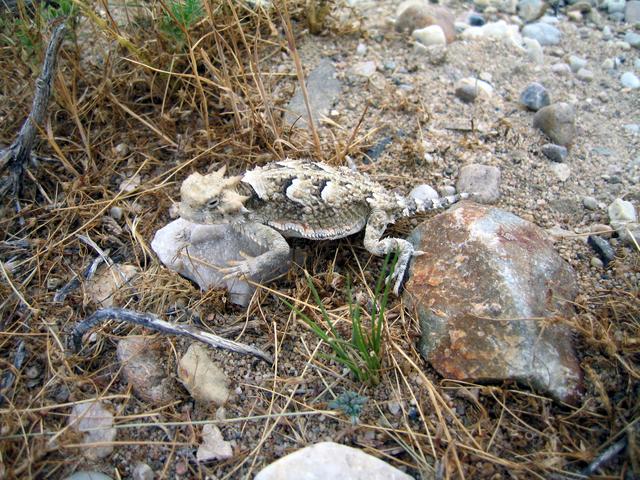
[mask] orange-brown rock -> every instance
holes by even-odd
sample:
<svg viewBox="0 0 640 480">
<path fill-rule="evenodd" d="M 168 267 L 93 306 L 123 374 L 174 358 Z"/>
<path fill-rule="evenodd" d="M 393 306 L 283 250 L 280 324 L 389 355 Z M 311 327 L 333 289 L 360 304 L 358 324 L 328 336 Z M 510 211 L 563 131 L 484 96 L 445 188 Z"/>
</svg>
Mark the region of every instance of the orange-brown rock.
<svg viewBox="0 0 640 480">
<path fill-rule="evenodd" d="M 571 344 L 570 333 L 560 320 L 573 312 L 570 303 L 578 291 L 573 270 L 555 251 L 542 229 L 504 210 L 468 202 L 464 202 L 418 226 L 409 238 L 416 248 L 427 253 L 415 258 L 404 295 L 405 305 L 418 315 L 422 331 L 421 352 L 440 374 L 448 378 L 481 382 L 511 379 L 549 393 L 561 401 L 576 401 L 580 394 L 581 372 Z"/>
</svg>

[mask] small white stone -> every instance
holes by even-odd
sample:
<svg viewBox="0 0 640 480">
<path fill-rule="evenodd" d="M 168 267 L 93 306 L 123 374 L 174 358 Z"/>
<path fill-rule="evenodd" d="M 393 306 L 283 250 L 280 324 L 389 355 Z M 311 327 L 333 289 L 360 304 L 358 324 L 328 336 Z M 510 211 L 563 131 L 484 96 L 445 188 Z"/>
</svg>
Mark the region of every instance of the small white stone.
<svg viewBox="0 0 640 480">
<path fill-rule="evenodd" d="M 229 392 L 227 387 L 228 381 L 227 377 L 224 372 L 216 363 L 212 361 L 206 348 L 199 344 L 193 343 L 179 362 L 178 375 L 180 379 L 195 400 L 208 404 L 212 404 L 220 406 L 226 402 L 229 396 Z"/>
<path fill-rule="evenodd" d="M 213 460 L 224 460 L 233 457 L 233 450 L 230 442 L 224 440 L 221 432 L 217 426 L 213 424 L 207 424 L 203 427 L 202 434 L 202 443 L 197 450 L 196 457 L 198 462 L 207 462 Z"/>
<path fill-rule="evenodd" d="M 72 429 L 83 434 L 83 443 L 88 444 L 101 444 L 103 445 L 83 448 L 82 452 L 84 456 L 90 459 L 95 460 L 106 457 L 112 453 L 114 447 L 109 444 L 115 440 L 117 432 L 113 425 L 113 414 L 103 406 L 102 402 L 98 401 L 93 401 L 74 405 L 68 423 Z"/>
<path fill-rule="evenodd" d="M 426 184 L 421 184 L 412 189 L 410 193 L 409 192 L 409 197 L 419 200 L 424 201 L 433 199 L 437 199 L 439 196 L 437 191 L 430 186 Z"/>
<path fill-rule="evenodd" d="M 365 44 L 361 43 L 359 43 L 356 49 L 356 53 L 361 56 L 366 54 L 367 50 L 367 46 Z"/>
<path fill-rule="evenodd" d="M 588 62 L 584 59 L 575 55 L 571 55 L 569 58 L 569 63 L 571 70 L 575 73 L 586 66 Z"/>
<path fill-rule="evenodd" d="M 412 32 L 412 37 L 425 46 L 446 45 L 446 37 L 444 32 L 442 28 L 438 25 L 431 25 L 421 29 L 417 29 Z"/>
<path fill-rule="evenodd" d="M 640 79 L 632 72 L 626 72 L 620 76 L 620 80 L 622 84 L 625 88 L 635 89 L 640 88 Z"/>
<path fill-rule="evenodd" d="M 543 48 L 537 40 L 532 38 L 523 38 L 523 43 L 527 53 L 528 58 L 533 62 L 537 64 L 544 64 L 544 57 Z"/>
<path fill-rule="evenodd" d="M 608 212 L 611 224 L 618 223 L 637 222 L 637 214 L 634 206 L 631 202 L 618 198 L 608 206 Z"/>
<path fill-rule="evenodd" d="M 597 257 L 592 257 L 590 262 L 592 267 L 600 269 L 603 268 L 604 265 L 601 259 Z"/>
<path fill-rule="evenodd" d="M 570 176 L 571 171 L 569 165 L 565 163 L 550 163 L 550 167 L 552 171 L 555 175 L 561 182 L 565 182 Z"/>
</svg>

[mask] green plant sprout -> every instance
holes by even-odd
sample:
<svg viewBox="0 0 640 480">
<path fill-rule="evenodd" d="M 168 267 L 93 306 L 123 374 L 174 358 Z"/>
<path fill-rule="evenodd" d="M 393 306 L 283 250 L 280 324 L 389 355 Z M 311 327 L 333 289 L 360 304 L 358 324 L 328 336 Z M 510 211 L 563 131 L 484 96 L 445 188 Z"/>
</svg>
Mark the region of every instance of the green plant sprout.
<svg viewBox="0 0 640 480">
<path fill-rule="evenodd" d="M 364 406 L 369 398 L 360 395 L 356 392 L 352 391 L 346 391 L 327 404 L 329 408 L 335 410 L 339 410 L 349 417 L 352 424 L 355 425 L 359 422 L 359 418 Z"/>
<path fill-rule="evenodd" d="M 320 339 L 329 345 L 333 353 L 329 354 L 319 353 L 322 357 L 336 362 L 348 368 L 359 382 L 374 386 L 380 382 L 380 373 L 382 366 L 382 342 L 384 318 L 391 286 L 390 282 L 384 280 L 393 273 L 398 257 L 397 252 L 388 254 L 385 258 L 381 272 L 377 280 L 370 316 L 371 324 L 368 331 L 364 328 L 361 316 L 361 307 L 353 301 L 350 282 L 346 282 L 350 316 L 352 325 L 350 340 L 343 338 L 336 328 L 324 306 L 314 285 L 309 275 L 306 276 L 307 283 L 316 303 L 321 311 L 323 320 L 329 325 L 329 331 L 325 331 L 319 324 L 285 300 L 286 304 L 300 316 L 303 320 Z"/>
<path fill-rule="evenodd" d="M 161 21 L 161 30 L 178 42 L 185 42 L 184 32 L 190 29 L 196 23 L 202 19 L 204 15 L 204 11 L 200 0 L 169 0 L 168 6 L 169 11 L 165 11 Z"/>
</svg>

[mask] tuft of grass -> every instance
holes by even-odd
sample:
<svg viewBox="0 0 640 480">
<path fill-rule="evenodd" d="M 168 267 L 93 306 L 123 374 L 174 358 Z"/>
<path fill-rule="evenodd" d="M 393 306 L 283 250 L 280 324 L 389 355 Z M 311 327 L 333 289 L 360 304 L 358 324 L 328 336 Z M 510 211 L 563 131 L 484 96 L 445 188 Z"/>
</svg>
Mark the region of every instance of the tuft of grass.
<svg viewBox="0 0 640 480">
<path fill-rule="evenodd" d="M 347 282 L 347 292 L 351 325 L 351 339 L 346 339 L 339 333 L 324 306 L 310 276 L 306 274 L 307 284 L 321 312 L 324 322 L 329 325 L 329 330 L 325 331 L 321 325 L 285 300 L 286 304 L 299 315 L 315 334 L 331 348 L 332 354 L 320 354 L 325 358 L 336 362 L 348 368 L 359 382 L 375 387 L 380 381 L 380 374 L 383 362 L 383 327 L 388 299 L 391 288 L 391 283 L 384 280 L 394 272 L 398 257 L 397 251 L 386 256 L 379 276 L 377 280 L 370 315 L 370 324 L 368 329 L 364 328 L 361 306 L 354 301 L 351 289 L 350 282 Z"/>
</svg>

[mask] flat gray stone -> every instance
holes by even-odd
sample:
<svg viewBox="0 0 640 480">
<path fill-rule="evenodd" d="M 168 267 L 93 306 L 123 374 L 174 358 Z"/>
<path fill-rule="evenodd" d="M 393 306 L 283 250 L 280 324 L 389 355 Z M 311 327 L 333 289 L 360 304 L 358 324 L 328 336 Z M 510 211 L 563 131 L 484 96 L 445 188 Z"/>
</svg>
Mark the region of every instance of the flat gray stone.
<svg viewBox="0 0 640 480">
<path fill-rule="evenodd" d="M 500 195 L 500 183 L 501 173 L 499 167 L 477 164 L 470 164 L 461 168 L 456 188 L 458 192 L 469 194 L 471 199 L 480 203 L 491 203 L 496 201 Z"/>
<path fill-rule="evenodd" d="M 246 307 L 256 287 L 236 277 L 225 279 L 220 269 L 228 266 L 228 262 L 242 260 L 241 251 L 254 257 L 266 252 L 265 247 L 258 244 L 228 224 L 201 225 L 179 218 L 157 231 L 151 245 L 161 262 L 171 269 L 195 282 L 204 290 L 211 288 L 228 288 L 232 302 Z M 290 262 L 283 262 L 276 271 L 260 272 L 250 280 L 259 283 L 268 282 L 289 270 Z M 265 228 L 265 238 L 269 238 L 269 227 L 257 224 L 255 228 L 259 231 Z"/>
<path fill-rule="evenodd" d="M 337 80 L 335 68 L 331 60 L 325 58 L 321 60 L 314 70 L 311 71 L 306 80 L 306 85 L 310 106 L 312 113 L 314 124 L 318 125 L 321 119 L 328 114 L 338 97 L 341 91 L 341 83 Z M 308 123 L 308 115 L 301 89 L 298 87 L 294 95 L 287 106 L 285 116 L 285 122 L 291 125 L 295 125 L 302 128 L 306 128 Z"/>
<path fill-rule="evenodd" d="M 542 46 L 553 45 L 557 45 L 560 43 L 562 34 L 558 29 L 546 23 L 540 22 L 529 24 L 524 27 L 521 32 L 524 37 L 536 39 Z"/>
</svg>

